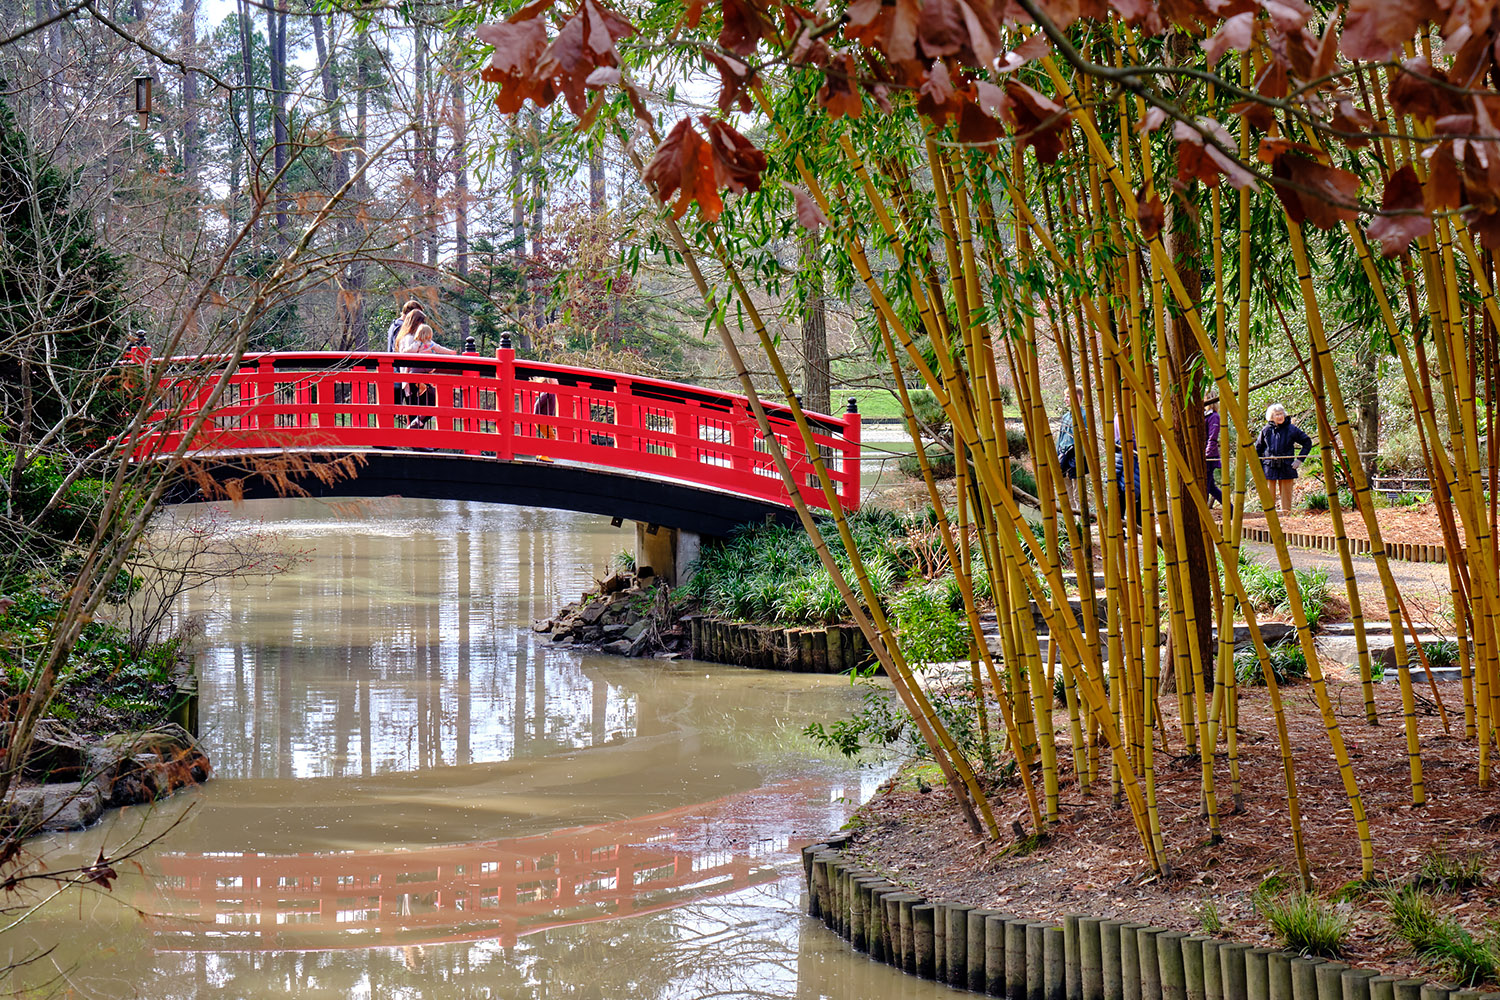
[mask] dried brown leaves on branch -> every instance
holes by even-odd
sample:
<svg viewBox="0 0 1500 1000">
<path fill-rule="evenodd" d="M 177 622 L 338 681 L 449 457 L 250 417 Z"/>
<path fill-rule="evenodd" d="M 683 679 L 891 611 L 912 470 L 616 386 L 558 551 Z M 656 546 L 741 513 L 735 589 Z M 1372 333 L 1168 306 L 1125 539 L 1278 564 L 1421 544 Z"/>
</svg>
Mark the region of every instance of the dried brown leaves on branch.
<svg viewBox="0 0 1500 1000">
<path fill-rule="evenodd" d="M 761 63 L 791 64 L 820 75 L 816 102 L 830 118 L 860 118 L 868 106 L 889 111 L 892 94 L 913 94 L 918 111 L 939 128 L 956 122 L 953 141 L 981 146 L 1009 136 L 1034 149 L 1041 162 L 1055 161 L 1068 139 L 1071 114 L 1062 101 L 1011 75 L 1045 57 L 1071 63 L 1075 71 L 1138 95 L 1177 118 L 1178 179 L 1251 185 L 1258 164 L 1240 161 L 1222 123 L 1183 104 L 1191 73 L 1237 98 L 1231 108 L 1280 145 L 1260 168 L 1294 219 L 1327 229 L 1365 213 L 1381 220 L 1372 235 L 1390 256 L 1426 230 L 1411 216 L 1460 208 L 1488 249 L 1500 245 L 1500 161 L 1491 151 L 1500 139 L 1493 123 L 1500 101 L 1492 85 L 1497 51 L 1494 4 L 1441 6 L 1433 0 L 1351 0 L 1323 14 L 1301 0 L 871 0 L 807 9 L 792 3 L 695 0 L 685 6 L 679 29 L 697 30 L 705 18 L 717 18 L 718 34 L 690 44 L 719 72 L 719 111 L 748 110 Z M 535 0 L 501 23 L 479 27 L 479 39 L 494 48 L 482 78 L 498 85 L 497 106 L 511 114 L 530 101 L 544 108 L 560 98 L 589 125 L 601 106 L 599 91 L 622 86 L 642 120 L 649 120 L 642 93 L 623 75 L 616 44 L 637 34 L 631 23 L 594 0 L 567 11 L 557 0 Z M 696 201 L 708 219 L 718 218 L 724 193 L 756 188 L 763 163 L 751 145 L 726 124 L 709 125 L 707 142 L 686 117 L 669 130 L 650 166 L 660 199 L 674 202 L 675 217 Z M 1087 46 L 1123 27 L 1134 39 L 1182 31 L 1200 40 L 1203 64 L 1139 61 L 1132 47 L 1117 65 L 1090 61 Z M 1416 144 L 1424 199 L 1413 201 L 1411 180 L 1392 164 L 1369 161 L 1358 174 L 1328 149 L 1362 149 L 1393 130 Z M 1211 76 L 1225 55 L 1254 52 L 1255 83 L 1242 89 L 1232 74 Z M 1371 88 L 1379 88 L 1391 114 L 1410 116 L 1413 131 L 1377 119 Z M 1426 55 L 1428 30 L 1441 45 L 1440 67 Z M 1293 146 L 1305 130 L 1318 136 L 1315 146 Z"/>
</svg>

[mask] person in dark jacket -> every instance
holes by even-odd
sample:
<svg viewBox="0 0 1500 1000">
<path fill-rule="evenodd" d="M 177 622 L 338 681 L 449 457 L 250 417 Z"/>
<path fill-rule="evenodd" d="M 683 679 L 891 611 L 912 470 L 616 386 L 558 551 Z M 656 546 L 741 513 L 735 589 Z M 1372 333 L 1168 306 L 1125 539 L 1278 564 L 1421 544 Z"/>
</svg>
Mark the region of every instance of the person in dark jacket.
<svg viewBox="0 0 1500 1000">
<path fill-rule="evenodd" d="M 1266 478 L 1278 495 L 1278 507 L 1283 512 L 1291 512 L 1292 486 L 1298 475 L 1299 468 L 1311 450 L 1312 442 L 1308 435 L 1292 422 L 1281 404 L 1273 403 L 1266 411 L 1267 423 L 1257 438 L 1254 448 L 1262 461 Z M 1299 447 L 1301 453 L 1294 456 L 1294 450 Z"/>
<path fill-rule="evenodd" d="M 1221 489 L 1216 481 L 1216 473 L 1220 472 L 1221 466 L 1219 437 L 1221 424 L 1217 403 L 1211 403 L 1204 414 L 1205 428 L 1205 484 L 1210 503 L 1217 501 L 1222 508 L 1223 500 Z"/>
</svg>

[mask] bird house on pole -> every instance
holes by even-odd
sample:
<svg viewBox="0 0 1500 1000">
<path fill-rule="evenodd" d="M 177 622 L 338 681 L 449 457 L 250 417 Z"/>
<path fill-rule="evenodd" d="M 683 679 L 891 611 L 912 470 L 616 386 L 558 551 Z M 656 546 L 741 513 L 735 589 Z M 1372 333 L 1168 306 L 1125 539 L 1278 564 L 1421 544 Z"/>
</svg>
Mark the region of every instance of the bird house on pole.
<svg viewBox="0 0 1500 1000">
<path fill-rule="evenodd" d="M 148 75 L 139 75 L 134 78 L 135 90 L 135 110 L 142 128 L 145 129 L 152 107 L 152 90 L 153 78 Z"/>
</svg>

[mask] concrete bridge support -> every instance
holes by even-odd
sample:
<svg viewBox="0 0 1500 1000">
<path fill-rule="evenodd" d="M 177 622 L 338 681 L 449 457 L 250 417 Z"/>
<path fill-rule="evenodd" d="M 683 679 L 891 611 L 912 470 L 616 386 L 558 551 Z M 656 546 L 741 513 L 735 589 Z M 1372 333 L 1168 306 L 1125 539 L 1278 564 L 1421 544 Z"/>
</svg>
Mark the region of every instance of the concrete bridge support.
<svg viewBox="0 0 1500 1000">
<path fill-rule="evenodd" d="M 692 565 L 698 558 L 702 541 L 698 533 L 636 521 L 635 565 L 638 573 L 648 566 L 659 579 L 674 587 L 686 580 Z"/>
</svg>

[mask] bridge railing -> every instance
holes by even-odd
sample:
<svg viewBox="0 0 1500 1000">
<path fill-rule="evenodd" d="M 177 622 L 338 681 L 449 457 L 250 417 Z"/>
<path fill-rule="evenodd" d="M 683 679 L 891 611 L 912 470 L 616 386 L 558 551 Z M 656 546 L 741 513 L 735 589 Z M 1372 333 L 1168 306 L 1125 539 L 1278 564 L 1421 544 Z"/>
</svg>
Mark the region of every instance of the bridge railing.
<svg viewBox="0 0 1500 1000">
<path fill-rule="evenodd" d="M 516 359 L 511 348 L 501 347 L 495 357 L 372 353 L 284 352 L 246 355 L 189 450 L 194 457 L 226 452 L 299 450 L 329 452 L 370 449 L 439 451 L 501 460 L 530 459 L 574 462 L 690 482 L 776 503 L 791 502 L 745 397 L 659 379 Z M 208 402 L 222 373 L 211 358 L 148 359 L 138 352 L 135 359 L 156 367 L 164 403 L 134 450 L 139 459 L 173 452 Z M 815 444 L 847 509 L 859 504 L 860 417 L 851 409 L 841 416 L 807 413 Z M 788 407 L 766 404 L 772 427 L 809 506 L 828 508 L 812 462 Z"/>
</svg>

